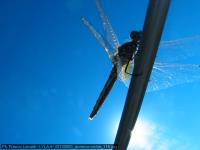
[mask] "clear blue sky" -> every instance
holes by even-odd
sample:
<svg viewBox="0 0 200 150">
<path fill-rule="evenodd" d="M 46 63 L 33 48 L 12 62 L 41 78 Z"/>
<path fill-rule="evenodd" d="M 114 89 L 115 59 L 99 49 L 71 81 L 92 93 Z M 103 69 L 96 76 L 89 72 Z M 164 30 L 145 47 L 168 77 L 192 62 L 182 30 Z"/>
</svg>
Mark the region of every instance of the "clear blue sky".
<svg viewBox="0 0 200 150">
<path fill-rule="evenodd" d="M 93 121 L 89 121 L 88 117 L 104 84 L 111 69 L 112 65 L 105 52 L 87 30 L 80 20 L 80 16 L 87 16 L 99 32 L 103 32 L 100 20 L 95 5 L 95 1 L 87 0 L 0 0 L 0 108 L 0 143 L 113 143 L 116 132 L 116 128 L 120 118 L 126 96 L 127 88 L 119 81 L 117 81 L 104 106 Z M 188 149 L 197 150 L 200 148 L 200 122 L 199 117 L 200 111 L 199 107 L 200 103 L 199 82 L 192 82 L 194 83 L 178 85 L 171 88 L 146 94 L 139 117 L 139 122 L 136 129 L 138 130 L 134 137 L 136 142 L 129 149 L 166 150 Z M 148 0 L 128 0 L 108 1 L 104 0 L 103 3 L 107 13 L 121 43 L 129 40 L 129 31 L 142 29 L 144 19 Z M 172 40 L 189 36 L 199 35 L 200 31 L 199 26 L 200 26 L 199 1 L 178 0 L 173 1 L 163 35 L 163 40 Z M 200 63 L 199 58 L 197 53 L 200 45 L 191 46 L 179 47 L 188 54 L 192 54 L 190 58 L 180 62 Z M 200 41 L 196 40 L 192 42 L 197 43 Z"/>
</svg>

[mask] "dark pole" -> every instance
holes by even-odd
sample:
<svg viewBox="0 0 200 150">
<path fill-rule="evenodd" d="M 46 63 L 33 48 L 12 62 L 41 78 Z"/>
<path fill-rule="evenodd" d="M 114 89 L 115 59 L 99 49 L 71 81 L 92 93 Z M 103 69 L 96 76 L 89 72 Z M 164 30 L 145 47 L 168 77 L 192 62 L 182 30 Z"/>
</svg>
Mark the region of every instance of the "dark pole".
<svg viewBox="0 0 200 150">
<path fill-rule="evenodd" d="M 143 35 L 141 43 L 140 52 L 138 58 L 136 61 L 133 73 L 134 74 L 139 76 L 133 76 L 129 87 L 128 92 L 126 99 L 125 105 L 123 111 L 114 144 L 117 144 L 119 150 L 126 150 L 128 146 L 132 131 L 136 122 L 140 109 L 143 99 L 147 86 L 151 72 L 155 59 L 162 33 L 168 10 L 170 4 L 170 0 L 150 0 L 144 24 L 143 31 Z"/>
</svg>

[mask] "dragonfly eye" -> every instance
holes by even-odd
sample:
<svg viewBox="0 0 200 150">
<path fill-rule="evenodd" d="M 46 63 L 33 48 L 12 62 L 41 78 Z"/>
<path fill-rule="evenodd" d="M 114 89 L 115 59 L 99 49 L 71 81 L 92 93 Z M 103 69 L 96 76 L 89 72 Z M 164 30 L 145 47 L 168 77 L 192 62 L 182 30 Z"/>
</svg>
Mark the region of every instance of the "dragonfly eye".
<svg viewBox="0 0 200 150">
<path fill-rule="evenodd" d="M 134 41 L 139 41 L 141 37 L 142 32 L 140 31 L 132 31 L 130 34 L 130 38 Z"/>
<path fill-rule="evenodd" d="M 133 40 L 135 36 L 136 32 L 137 31 L 132 31 L 130 34 L 130 38 Z"/>
</svg>

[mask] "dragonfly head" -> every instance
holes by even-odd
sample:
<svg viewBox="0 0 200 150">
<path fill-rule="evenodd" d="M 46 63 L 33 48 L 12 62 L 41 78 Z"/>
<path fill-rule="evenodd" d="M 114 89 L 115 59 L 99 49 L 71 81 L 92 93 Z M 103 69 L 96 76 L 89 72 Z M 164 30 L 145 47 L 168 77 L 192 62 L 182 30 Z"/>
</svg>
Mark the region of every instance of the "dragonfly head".
<svg viewBox="0 0 200 150">
<path fill-rule="evenodd" d="M 130 33 L 130 37 L 133 41 L 138 42 L 139 42 L 142 36 L 142 31 L 133 31 Z"/>
</svg>

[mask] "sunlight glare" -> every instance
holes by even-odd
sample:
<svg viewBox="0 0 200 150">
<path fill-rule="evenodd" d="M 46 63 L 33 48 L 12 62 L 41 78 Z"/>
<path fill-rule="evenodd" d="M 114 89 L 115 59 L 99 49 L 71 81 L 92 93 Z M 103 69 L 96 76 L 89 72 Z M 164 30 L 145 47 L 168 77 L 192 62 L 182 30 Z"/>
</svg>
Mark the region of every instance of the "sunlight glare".
<svg viewBox="0 0 200 150">
<path fill-rule="evenodd" d="M 146 120 L 142 119 L 139 118 L 136 123 L 134 130 L 132 131 L 132 135 L 130 136 L 132 136 L 129 143 L 129 148 L 132 149 L 140 149 L 151 150 L 153 145 L 152 144 L 152 138 L 154 135 L 155 129 L 156 131 L 156 126 L 152 123 Z"/>
</svg>

